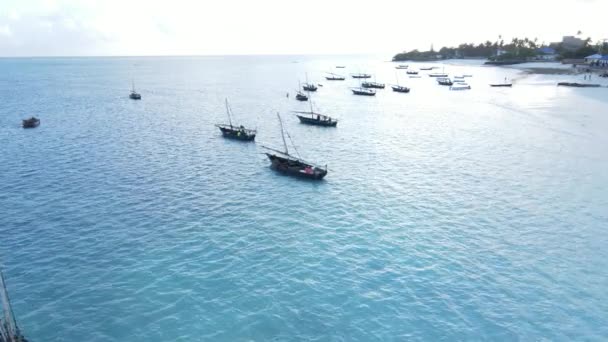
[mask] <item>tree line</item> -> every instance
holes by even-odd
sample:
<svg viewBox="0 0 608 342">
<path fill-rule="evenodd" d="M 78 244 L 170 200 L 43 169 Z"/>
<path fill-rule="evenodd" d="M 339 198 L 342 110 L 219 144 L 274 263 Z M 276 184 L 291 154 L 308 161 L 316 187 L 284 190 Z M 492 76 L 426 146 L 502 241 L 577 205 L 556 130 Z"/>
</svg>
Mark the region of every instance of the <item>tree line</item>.
<svg viewBox="0 0 608 342">
<path fill-rule="evenodd" d="M 515 37 L 510 42 L 506 42 L 501 38 L 497 41 L 493 42 L 489 41 L 477 44 L 471 43 L 465 43 L 461 44 L 456 47 L 443 47 L 438 51 L 431 50 L 427 51 L 412 50 L 408 52 L 403 52 L 398 54 L 393 57 L 393 61 L 415 60 L 429 60 L 463 58 L 484 58 L 492 60 L 523 59 L 531 59 L 536 57 L 539 53 L 539 48 L 550 47 L 556 50 L 557 59 L 568 58 L 582 58 L 603 51 L 608 53 L 608 43 L 604 42 L 592 43 L 591 38 L 587 38 L 584 42 L 583 46 L 575 50 L 571 50 L 565 47 L 560 43 L 547 44 L 539 43 L 537 38 L 530 39 L 526 37 L 522 39 Z"/>
</svg>

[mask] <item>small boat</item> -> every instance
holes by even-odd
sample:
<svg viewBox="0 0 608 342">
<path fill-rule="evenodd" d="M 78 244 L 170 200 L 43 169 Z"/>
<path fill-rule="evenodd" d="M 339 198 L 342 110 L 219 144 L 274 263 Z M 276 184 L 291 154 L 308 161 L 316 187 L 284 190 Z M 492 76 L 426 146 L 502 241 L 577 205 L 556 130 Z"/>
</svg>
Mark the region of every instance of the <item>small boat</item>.
<svg viewBox="0 0 608 342">
<path fill-rule="evenodd" d="M 458 84 L 451 85 L 449 89 L 452 90 L 456 91 L 457 90 L 470 90 L 471 88 L 471 86 L 469 84 L 465 83 L 458 83 Z"/>
<path fill-rule="evenodd" d="M 301 92 L 302 91 L 297 91 L 296 96 L 296 100 L 301 101 L 308 101 L 308 96 Z"/>
<path fill-rule="evenodd" d="M 417 75 L 410 75 L 409 78 L 421 78 L 421 76 Z"/>
<path fill-rule="evenodd" d="M 336 68 L 345 68 L 345 66 L 336 66 Z"/>
<path fill-rule="evenodd" d="M 35 128 L 39 126 L 40 124 L 40 119 L 37 118 L 32 116 L 31 118 L 22 120 L 22 127 L 25 128 Z"/>
<path fill-rule="evenodd" d="M 18 325 L 9 299 L 8 292 L 5 282 L 4 276 L 0 268 L 0 302 L 1 306 L 0 315 L 0 342 L 25 342 L 29 341 L 22 334 Z"/>
<path fill-rule="evenodd" d="M 351 88 L 352 91 L 354 95 L 371 96 L 375 96 L 376 94 L 377 93 L 373 90 L 360 87 L 358 88 Z"/>
<path fill-rule="evenodd" d="M 434 69 L 434 67 L 421 67 L 418 69 L 425 71 L 429 71 Z"/>
<path fill-rule="evenodd" d="M 306 91 L 313 92 L 318 90 L 316 89 L 318 89 L 316 85 L 311 83 L 306 83 L 301 87 Z"/>
<path fill-rule="evenodd" d="M 512 87 L 512 83 L 501 83 L 499 84 L 490 84 L 490 87 Z"/>
<path fill-rule="evenodd" d="M 299 119 L 301 123 L 311 125 L 329 127 L 337 127 L 338 120 L 322 114 L 311 112 L 295 111 L 296 115 Z"/>
<path fill-rule="evenodd" d="M 452 80 L 450 78 L 444 77 L 439 77 L 441 78 L 437 78 L 437 82 L 439 85 L 446 86 L 452 86 L 453 84 Z"/>
<path fill-rule="evenodd" d="M 399 83 L 399 79 L 398 74 L 396 71 L 395 74 L 397 83 L 396 85 L 392 85 L 391 87 L 394 92 L 404 93 L 408 93 L 410 92 L 410 88 L 403 86 L 402 87 Z"/>
<path fill-rule="evenodd" d="M 410 92 L 410 88 L 403 86 L 398 85 L 395 85 L 391 86 L 392 90 L 396 92 L 404 93 L 408 93 Z"/>
<path fill-rule="evenodd" d="M 385 84 L 376 82 L 364 82 L 360 85 L 364 88 L 383 89 L 385 88 Z"/>
<path fill-rule="evenodd" d="M 322 180 L 327 174 L 327 166 L 321 167 L 301 159 L 294 144 L 294 149 L 298 156 L 290 155 L 285 138 L 285 132 L 280 115 L 277 113 L 281 129 L 281 135 L 284 147 L 284 151 L 280 151 L 273 148 L 263 147 L 269 151 L 265 153 L 271 162 L 271 168 L 286 175 L 315 180 Z M 288 133 L 289 140 L 291 140 L 291 138 Z"/>
<path fill-rule="evenodd" d="M 470 74 L 469 74 L 465 74 L 463 75 L 465 78 L 472 77 L 474 76 Z"/>
<path fill-rule="evenodd" d="M 226 98 L 225 102 L 227 114 L 229 120 L 229 124 L 216 124 L 215 126 L 219 128 L 222 133 L 223 137 L 237 140 L 246 141 L 254 141 L 257 131 L 252 129 L 247 129 L 241 125 L 233 125 L 231 117 L 232 116 L 232 112 L 227 99 Z"/>
<path fill-rule="evenodd" d="M 312 97 L 309 102 L 310 106 L 310 111 L 306 112 L 307 111 L 293 111 L 299 119 L 301 123 L 306 124 L 319 126 L 332 127 L 336 127 L 338 120 L 329 116 L 314 112 L 313 107 Z"/>
<path fill-rule="evenodd" d="M 336 81 L 341 81 L 345 80 L 345 77 L 337 74 L 331 73 L 327 73 L 330 75 L 325 77 L 327 79 L 325 80 Z"/>
<path fill-rule="evenodd" d="M 371 78 L 371 74 L 359 73 L 357 74 L 351 74 L 352 78 L 357 79 L 366 79 Z"/>
<path fill-rule="evenodd" d="M 396 69 L 408 69 L 409 66 L 407 65 L 399 65 L 394 68 Z"/>
<path fill-rule="evenodd" d="M 130 99 L 137 100 L 141 100 L 141 94 L 140 94 L 135 91 L 134 82 L 132 82 L 132 88 L 131 92 L 129 96 Z"/>
<path fill-rule="evenodd" d="M 462 75 L 456 75 L 452 77 L 455 79 L 463 79 L 466 77 Z"/>
<path fill-rule="evenodd" d="M 455 79 L 454 78 L 453 83 L 465 83 L 467 82 L 463 79 Z"/>
<path fill-rule="evenodd" d="M 601 85 L 599 84 L 580 83 L 572 82 L 560 82 L 559 81 L 558 86 L 578 87 L 593 87 L 593 88 L 597 87 L 601 87 Z"/>
<path fill-rule="evenodd" d="M 419 72 L 414 70 L 408 70 L 406 73 L 409 75 L 418 75 Z"/>
<path fill-rule="evenodd" d="M 317 91 L 318 88 L 317 87 L 314 83 L 310 83 L 308 80 L 308 77 L 306 73 L 306 83 L 302 86 L 303 90 L 310 92 L 314 92 Z"/>
<path fill-rule="evenodd" d="M 608 78 L 608 72 L 606 72 L 604 73 L 599 75 L 599 77 L 606 78 Z"/>
<path fill-rule="evenodd" d="M 429 74 L 429 77 L 438 77 L 443 78 L 448 77 L 448 74 L 442 73 L 433 73 Z"/>
</svg>

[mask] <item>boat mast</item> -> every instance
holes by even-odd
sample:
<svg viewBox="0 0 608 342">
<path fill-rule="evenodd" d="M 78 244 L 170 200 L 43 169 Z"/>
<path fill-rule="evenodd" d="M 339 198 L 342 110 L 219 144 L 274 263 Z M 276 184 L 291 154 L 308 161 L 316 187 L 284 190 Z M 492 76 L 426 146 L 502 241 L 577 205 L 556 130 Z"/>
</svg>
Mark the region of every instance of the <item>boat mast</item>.
<svg viewBox="0 0 608 342">
<path fill-rule="evenodd" d="M 2 307 L 4 314 L 4 322 L 0 321 L 2 324 L 0 327 L 0 331 L 3 335 L 7 335 L 7 337 L 3 337 L 8 341 L 14 341 L 19 335 L 17 326 L 14 318 L 12 309 L 10 303 L 7 290 L 5 284 L 4 277 L 2 272 L 0 269 L 0 295 L 2 303 Z"/>
<path fill-rule="evenodd" d="M 231 116 L 230 109 L 227 98 L 225 100 L 225 104 L 226 108 L 229 121 L 231 129 L 232 128 L 233 128 L 232 122 L 231 120 Z"/>
<path fill-rule="evenodd" d="M 278 117 L 281 129 L 281 133 L 283 144 L 284 144 L 285 152 L 286 155 L 289 155 L 288 149 L 285 138 L 284 130 L 282 120 L 280 115 L 277 111 L 277 117 Z"/>
</svg>

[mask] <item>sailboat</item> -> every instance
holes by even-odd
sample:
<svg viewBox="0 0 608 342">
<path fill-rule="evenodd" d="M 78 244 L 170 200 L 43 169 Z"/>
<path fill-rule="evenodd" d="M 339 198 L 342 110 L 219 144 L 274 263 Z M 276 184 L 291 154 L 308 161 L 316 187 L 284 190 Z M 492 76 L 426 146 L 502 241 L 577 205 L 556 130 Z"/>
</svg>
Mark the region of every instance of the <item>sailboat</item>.
<svg viewBox="0 0 608 342">
<path fill-rule="evenodd" d="M 327 79 L 325 80 L 336 81 L 341 81 L 345 80 L 345 77 L 337 74 L 331 73 L 327 73 L 330 75 L 325 77 Z"/>
<path fill-rule="evenodd" d="M 308 101 L 308 96 L 301 91 L 300 88 L 301 86 L 299 81 L 298 91 L 297 89 L 296 94 L 296 100 L 301 101 Z"/>
<path fill-rule="evenodd" d="M 308 102 L 310 102 L 310 111 L 294 111 L 301 123 L 310 125 L 330 127 L 337 127 L 338 120 L 328 116 L 319 113 L 315 113 L 313 109 L 312 99 Z"/>
<path fill-rule="evenodd" d="M 392 85 L 391 87 L 394 92 L 407 93 L 409 93 L 410 92 L 410 88 L 403 86 L 399 85 L 399 80 L 397 72 L 396 74 L 397 83 L 396 85 Z"/>
<path fill-rule="evenodd" d="M 232 112 L 227 99 L 226 98 L 225 102 L 227 114 L 229 120 L 229 124 L 216 124 L 215 126 L 219 128 L 222 133 L 224 137 L 233 139 L 237 140 L 248 141 L 254 141 L 257 132 L 256 130 L 248 129 L 241 125 L 239 126 L 233 125 L 231 115 L 232 117 Z"/>
<path fill-rule="evenodd" d="M 363 73 L 359 73 L 357 74 L 351 74 L 352 78 L 357 79 L 366 79 L 371 78 L 371 75 L 369 74 Z"/>
<path fill-rule="evenodd" d="M 137 100 L 141 100 L 141 94 L 140 94 L 135 91 L 134 82 L 132 82 L 132 88 L 131 92 L 129 96 L 130 99 Z"/>
<path fill-rule="evenodd" d="M 2 270 L 0 268 L 0 302 L 2 305 L 2 310 L 0 313 L 0 342 L 27 342 L 27 340 L 21 333 L 16 321 L 10 302 Z"/>
<path fill-rule="evenodd" d="M 368 81 L 361 83 L 361 86 L 364 88 L 385 89 L 385 84 L 383 83 L 376 82 L 375 75 L 374 78 L 374 82 Z"/>
<path fill-rule="evenodd" d="M 281 134 L 284 147 L 284 151 L 263 147 L 270 151 L 265 153 L 271 162 L 271 168 L 272 168 L 279 172 L 292 176 L 315 180 L 322 180 L 327 174 L 327 166 L 321 167 L 306 161 L 300 158 L 296 148 L 292 140 L 292 144 L 295 152 L 298 156 L 290 155 L 285 138 L 285 132 L 280 114 L 278 112 L 277 115 L 281 129 Z M 291 139 L 288 133 L 287 134 L 291 141 Z"/>
<path fill-rule="evenodd" d="M 308 77 L 306 73 L 306 82 L 303 86 L 304 91 L 313 92 L 317 91 L 318 88 L 317 87 L 314 83 L 309 83 L 308 81 Z"/>
</svg>

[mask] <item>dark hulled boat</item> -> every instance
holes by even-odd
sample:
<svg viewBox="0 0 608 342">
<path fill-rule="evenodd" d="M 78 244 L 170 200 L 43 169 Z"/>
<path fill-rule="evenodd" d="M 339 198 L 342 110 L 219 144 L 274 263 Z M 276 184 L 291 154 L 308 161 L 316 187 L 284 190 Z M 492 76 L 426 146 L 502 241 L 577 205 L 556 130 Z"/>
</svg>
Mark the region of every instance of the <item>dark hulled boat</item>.
<svg viewBox="0 0 608 342">
<path fill-rule="evenodd" d="M 241 125 L 233 125 L 231 117 L 231 109 L 226 98 L 226 108 L 229 121 L 229 124 L 216 124 L 216 127 L 218 127 L 222 133 L 223 137 L 237 140 L 246 141 L 254 141 L 257 131 L 252 129 L 248 129 Z"/>
<path fill-rule="evenodd" d="M 336 68 L 345 68 L 345 66 L 336 66 Z"/>
<path fill-rule="evenodd" d="M 420 70 L 427 71 L 432 70 L 435 68 L 433 67 L 420 67 Z"/>
<path fill-rule="evenodd" d="M 363 88 L 382 89 L 386 88 L 385 87 L 385 84 L 376 82 L 364 82 L 360 84 Z"/>
<path fill-rule="evenodd" d="M 304 91 L 314 92 L 318 89 L 316 85 L 312 83 L 305 83 L 302 87 Z"/>
<path fill-rule="evenodd" d="M 0 302 L 1 306 L 0 315 L 0 342 L 27 342 L 27 339 L 22 334 L 17 324 L 10 302 L 2 270 L 0 268 Z"/>
<path fill-rule="evenodd" d="M 358 74 L 351 74 L 352 78 L 357 79 L 366 79 L 371 78 L 371 76 L 370 74 L 360 73 Z"/>
<path fill-rule="evenodd" d="M 35 117 L 33 117 L 26 119 L 22 120 L 22 127 L 25 128 L 34 128 L 39 126 L 40 124 L 40 119 L 39 119 Z"/>
<path fill-rule="evenodd" d="M 296 100 L 301 101 L 308 101 L 308 96 L 303 93 L 300 91 L 299 90 L 296 94 Z"/>
<path fill-rule="evenodd" d="M 499 84 L 490 84 L 490 87 L 512 87 L 512 83 L 501 83 Z"/>
<path fill-rule="evenodd" d="M 135 100 L 141 100 L 141 94 L 137 93 L 134 86 L 134 83 L 132 83 L 132 89 L 130 93 L 129 98 Z"/>
<path fill-rule="evenodd" d="M 448 77 L 448 74 L 442 73 L 433 73 L 429 74 L 429 77 Z"/>
<path fill-rule="evenodd" d="M 452 80 L 448 78 L 442 77 L 441 78 L 437 78 L 437 82 L 439 85 L 446 86 L 452 86 L 453 84 Z"/>
<path fill-rule="evenodd" d="M 399 65 L 394 68 L 396 69 L 408 69 L 408 65 Z"/>
<path fill-rule="evenodd" d="M 351 88 L 352 91 L 354 95 L 369 96 L 375 96 L 376 94 L 377 93 L 373 90 L 360 87 L 358 88 Z"/>
<path fill-rule="evenodd" d="M 593 88 L 600 87 L 602 86 L 599 84 L 578 83 L 574 82 L 560 82 L 559 81 L 558 86 L 578 87 L 584 87 L 582 88 L 589 87 Z"/>
<path fill-rule="evenodd" d="M 410 92 L 410 88 L 404 86 L 396 85 L 391 86 L 391 87 L 394 92 L 404 93 L 408 93 Z"/>
<path fill-rule="evenodd" d="M 408 70 L 406 73 L 409 75 L 418 75 L 419 72 L 414 70 Z"/>
<path fill-rule="evenodd" d="M 269 152 L 265 153 L 271 162 L 271 168 L 286 175 L 313 180 L 322 180 L 327 174 L 327 166 L 323 167 L 315 165 L 300 158 L 290 154 L 288 150 L 282 121 L 280 115 L 277 113 L 281 128 L 281 134 L 285 150 L 281 151 L 265 147 Z M 294 149 L 297 155 L 297 150 Z"/>
<path fill-rule="evenodd" d="M 299 111 L 301 112 L 295 111 L 296 115 L 299 119 L 301 123 L 306 124 L 318 126 L 331 127 L 337 127 L 338 120 L 332 118 L 328 116 L 322 114 L 311 112 L 305 112 Z"/>
</svg>

